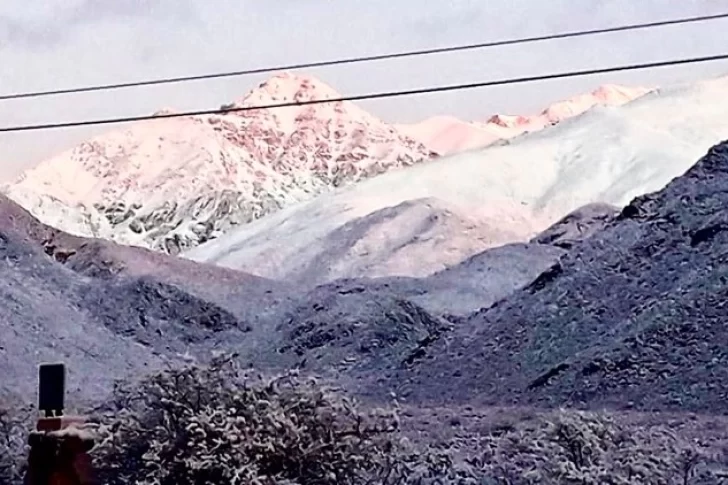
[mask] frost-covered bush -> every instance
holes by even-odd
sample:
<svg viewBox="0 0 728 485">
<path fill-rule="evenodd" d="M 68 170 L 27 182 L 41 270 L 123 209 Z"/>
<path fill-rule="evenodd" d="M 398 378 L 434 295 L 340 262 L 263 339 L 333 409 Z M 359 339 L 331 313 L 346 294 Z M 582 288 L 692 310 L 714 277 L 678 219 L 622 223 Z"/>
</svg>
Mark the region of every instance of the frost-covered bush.
<svg viewBox="0 0 728 485">
<path fill-rule="evenodd" d="M 565 411 L 519 417 L 506 425 L 477 430 L 464 428 L 444 442 L 430 438 L 412 445 L 403 436 L 410 436 L 392 412 L 378 410 L 362 411 L 352 400 L 312 380 L 304 380 L 292 375 L 267 379 L 241 374 L 231 359 L 218 359 L 208 366 L 166 371 L 144 380 L 140 385 L 119 387 L 104 419 L 93 455 L 100 484 L 174 485 L 257 485 L 359 485 L 534 485 L 538 484 L 609 485 L 704 485 L 721 483 L 719 476 L 725 458 L 716 454 L 724 445 L 692 441 L 680 426 L 655 425 L 637 426 L 605 414 Z M 0 413 L 0 485 L 22 483 L 25 437 L 29 425 L 22 413 Z"/>
<path fill-rule="evenodd" d="M 0 485 L 21 483 L 24 469 L 24 461 L 26 450 L 26 436 L 30 425 L 28 409 L 23 409 L 10 411 L 5 408 L 0 408 Z"/>
<path fill-rule="evenodd" d="M 548 413 L 487 431 L 464 429 L 447 442 L 409 444 L 394 413 L 380 410 L 363 411 L 349 398 L 312 380 L 301 379 L 294 375 L 265 379 L 242 374 L 231 359 L 225 358 L 206 366 L 164 371 L 134 387 L 117 388 L 108 427 L 102 428 L 102 438 L 94 452 L 100 483 L 150 485 L 309 485 L 450 485 L 533 485 L 537 484 L 622 485 L 691 485 L 721 483 L 715 476 L 717 462 L 705 448 L 665 426 L 631 426 L 602 414 L 567 411 Z"/>
<path fill-rule="evenodd" d="M 402 452 L 397 437 L 398 421 L 392 413 L 382 411 L 360 412 L 351 400 L 310 380 L 305 380 L 289 375 L 268 380 L 241 375 L 231 359 L 218 359 L 208 367 L 195 367 L 166 371 L 148 379 L 133 390 L 118 390 L 115 404 L 119 410 L 117 418 L 106 431 L 95 452 L 95 461 L 100 478 L 107 484 L 157 484 L 161 485 L 210 484 L 314 484 L 404 483 L 403 477 L 435 475 L 430 469 L 449 467 L 449 462 Z"/>
<path fill-rule="evenodd" d="M 500 436 L 489 436 L 479 443 L 482 452 L 469 461 L 473 469 L 484 473 L 496 484 L 635 485 L 641 484 L 664 485 L 677 485 L 721 483 L 707 465 L 715 462 L 715 457 L 697 443 L 681 438 L 665 426 L 623 426 L 604 414 L 568 411 L 544 415 L 529 426 L 517 426 Z"/>
</svg>

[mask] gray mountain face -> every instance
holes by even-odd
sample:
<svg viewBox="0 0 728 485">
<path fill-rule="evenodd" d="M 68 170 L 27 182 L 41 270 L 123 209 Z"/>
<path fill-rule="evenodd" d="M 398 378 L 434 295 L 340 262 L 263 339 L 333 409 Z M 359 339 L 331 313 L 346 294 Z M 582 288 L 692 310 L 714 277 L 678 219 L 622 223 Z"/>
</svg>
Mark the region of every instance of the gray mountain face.
<svg viewBox="0 0 728 485">
<path fill-rule="evenodd" d="M 590 237 L 608 224 L 620 212 L 615 208 L 605 204 L 592 204 L 573 211 L 527 243 L 515 243 L 489 249 L 474 255 L 459 263 L 425 277 L 418 278 L 402 277 L 391 277 L 339 280 L 341 285 L 348 281 L 352 285 L 358 284 L 369 289 L 396 295 L 401 298 L 405 298 L 436 315 L 463 316 L 489 306 L 528 284 L 557 263 L 573 245 Z"/>
<path fill-rule="evenodd" d="M 325 288 L 346 288 L 352 291 L 353 288 L 363 288 L 372 293 L 394 296 L 405 299 L 421 307 L 434 315 L 453 317 L 461 317 L 488 306 L 505 297 L 515 290 L 527 284 L 558 261 L 561 256 L 567 252 L 563 249 L 547 245 L 527 243 L 517 243 L 489 249 L 471 257 L 461 263 L 425 277 L 390 277 L 341 279 L 329 284 L 319 286 L 315 290 L 320 291 Z"/>
<path fill-rule="evenodd" d="M 138 248 L 124 248 L 105 241 L 77 238 L 43 225 L 18 206 L 6 199 L 0 199 L 0 373 L 4 376 L 0 386 L 0 395 L 7 394 L 26 400 L 34 398 L 37 364 L 47 361 L 63 361 L 69 366 L 69 397 L 77 402 L 97 399 L 110 390 L 114 380 L 133 378 L 164 365 L 182 361 L 182 355 L 207 350 L 219 340 L 243 339 L 257 319 L 266 315 L 252 304 L 229 304 L 240 299 L 241 292 L 256 296 L 257 306 L 275 307 L 275 302 L 265 298 L 277 285 L 266 286 L 265 280 L 221 269 L 207 267 Z"/>
<path fill-rule="evenodd" d="M 642 410 L 689 410 L 721 413 L 728 409 L 728 331 L 726 325 L 728 317 L 728 215 L 728 142 L 713 147 L 698 163 L 659 192 L 639 197 L 622 210 L 615 220 L 579 245 L 525 288 L 460 322 L 454 331 L 428 350 L 428 359 L 412 370 L 393 372 L 387 384 L 417 401 L 474 400 L 484 403 L 558 405 L 627 408 Z"/>
<path fill-rule="evenodd" d="M 108 391 L 114 378 L 125 378 L 156 368 L 165 360 L 133 339 L 122 337 L 93 317 L 82 303 L 84 293 L 93 288 L 88 281 L 68 269 L 49 261 L 45 255 L 5 234 L 0 234 L 0 373 L 3 377 L 0 388 L 25 400 L 32 399 L 35 391 L 37 367 L 38 363 L 64 361 L 75 376 L 69 384 L 69 394 L 82 399 L 97 396 Z"/>
<path fill-rule="evenodd" d="M 376 373 L 380 368 L 395 366 L 414 357 L 423 342 L 433 341 L 442 333 L 450 329 L 451 324 L 391 291 L 381 288 L 370 288 L 358 282 L 336 282 L 313 289 L 280 316 L 276 329 L 280 334 L 275 350 L 276 359 L 291 362 L 294 366 L 319 374 L 324 373 L 334 376 Z"/>
<path fill-rule="evenodd" d="M 620 209 L 612 205 L 600 203 L 592 203 L 584 206 L 572 212 L 532 239 L 531 242 L 556 246 L 569 250 L 573 245 L 592 236 L 619 215 Z"/>
</svg>

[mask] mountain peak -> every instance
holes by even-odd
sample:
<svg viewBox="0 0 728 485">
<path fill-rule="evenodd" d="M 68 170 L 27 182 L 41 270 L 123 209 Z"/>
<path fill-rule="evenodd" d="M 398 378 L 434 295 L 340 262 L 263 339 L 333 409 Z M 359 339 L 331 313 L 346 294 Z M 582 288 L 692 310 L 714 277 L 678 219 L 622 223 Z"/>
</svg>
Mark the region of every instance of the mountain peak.
<svg viewBox="0 0 728 485">
<path fill-rule="evenodd" d="M 600 86 L 595 90 L 591 94 L 594 99 L 601 103 L 610 104 L 622 104 L 633 100 L 653 90 L 654 88 L 636 86 L 632 87 L 613 84 L 605 84 Z"/>
<path fill-rule="evenodd" d="M 509 139 L 527 132 L 534 132 L 581 114 L 597 105 L 612 106 L 620 106 L 640 97 L 655 89 L 644 87 L 631 87 L 613 84 L 604 84 L 591 92 L 580 94 L 553 104 L 537 114 L 525 115 L 494 114 L 484 122 L 478 121 L 467 122 L 451 117 L 437 116 L 413 125 L 399 125 L 406 133 L 443 155 L 484 147 L 500 140 Z"/>
<path fill-rule="evenodd" d="M 612 84 L 605 84 L 600 86 L 595 90 L 589 93 L 579 95 L 553 104 L 543 111 L 542 115 L 550 123 L 558 123 L 568 118 L 582 114 L 596 105 L 617 106 L 625 104 L 636 99 L 653 90 L 652 88 L 642 87 L 630 87 Z"/>
<path fill-rule="evenodd" d="M 74 233 L 96 236 L 110 224 L 115 240 L 170 252 L 188 248 L 219 235 L 236 225 L 246 223 L 287 206 L 340 186 L 368 178 L 391 169 L 411 165 L 436 156 L 430 149 L 352 103 L 334 103 L 274 110 L 252 109 L 236 112 L 234 116 L 194 116 L 171 120 L 161 119 L 152 125 L 139 125 L 98 136 L 27 171 L 7 191 L 35 210 L 43 221 L 70 229 L 68 213 L 71 208 L 83 203 L 83 218 L 72 226 Z M 339 94 L 326 84 L 312 77 L 282 73 L 258 85 L 240 101 L 223 107 L 254 107 L 269 104 L 336 98 Z M 53 196 L 57 200 L 49 201 L 39 195 Z"/>
<path fill-rule="evenodd" d="M 179 112 L 178 110 L 170 107 L 165 107 L 158 110 L 153 113 L 153 116 L 157 117 L 161 116 L 178 114 Z"/>
<path fill-rule="evenodd" d="M 509 128 L 527 125 L 531 121 L 529 117 L 520 115 L 511 115 L 495 114 L 488 119 L 486 123 L 491 123 L 502 127 Z"/>
<path fill-rule="evenodd" d="M 235 104 L 245 106 L 293 102 L 300 102 L 324 99 L 334 99 L 342 97 L 337 91 L 322 81 L 312 76 L 284 72 L 273 76 L 260 84 L 249 92 Z"/>
</svg>

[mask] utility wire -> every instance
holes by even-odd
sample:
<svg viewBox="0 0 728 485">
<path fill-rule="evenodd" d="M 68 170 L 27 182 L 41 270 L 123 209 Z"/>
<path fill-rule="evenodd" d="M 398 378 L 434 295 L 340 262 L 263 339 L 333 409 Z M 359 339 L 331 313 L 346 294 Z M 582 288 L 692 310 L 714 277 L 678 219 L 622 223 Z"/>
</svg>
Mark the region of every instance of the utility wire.
<svg viewBox="0 0 728 485">
<path fill-rule="evenodd" d="M 160 119 L 221 114 L 259 110 L 315 105 L 331 103 L 369 100 L 466 90 L 486 87 L 524 83 L 566 78 L 578 77 L 608 73 L 699 63 L 728 60 L 728 54 L 687 58 L 665 61 L 572 71 L 472 83 L 440 86 L 399 91 L 390 91 L 364 94 L 335 98 L 247 106 L 160 114 L 78 121 L 70 122 L 0 127 L 0 132 L 15 132 L 40 130 L 144 121 Z"/>
<path fill-rule="evenodd" d="M 589 30 L 577 31 L 488 42 L 422 50 L 417 50 L 386 54 L 347 58 L 334 60 L 294 64 L 188 76 L 162 78 L 150 80 L 122 83 L 86 86 L 82 87 L 52 90 L 28 92 L 0 95 L 0 101 L 7 100 L 99 91 L 204 80 L 286 71 L 368 62 L 464 51 L 552 40 L 580 37 L 601 34 L 644 29 L 666 26 L 693 23 L 728 18 L 728 12 L 717 14 L 683 18 L 645 23 L 633 24 Z"/>
</svg>

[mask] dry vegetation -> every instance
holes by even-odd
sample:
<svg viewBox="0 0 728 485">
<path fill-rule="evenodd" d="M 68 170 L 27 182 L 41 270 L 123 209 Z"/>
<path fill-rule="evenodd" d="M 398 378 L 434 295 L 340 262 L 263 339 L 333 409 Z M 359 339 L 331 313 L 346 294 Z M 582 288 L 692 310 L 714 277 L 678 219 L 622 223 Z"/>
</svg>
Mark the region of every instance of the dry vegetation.
<svg viewBox="0 0 728 485">
<path fill-rule="evenodd" d="M 617 485 L 638 484 L 673 485 L 720 483 L 721 443 L 697 441 L 679 429 L 658 424 L 639 426 L 621 423 L 604 414 L 564 411 L 536 415 L 534 419 L 517 419 L 480 433 L 466 430 L 445 440 L 411 440 L 393 411 L 363 409 L 344 395 L 313 380 L 290 375 L 267 379 L 242 373 L 231 358 L 223 358 L 205 366 L 165 371 L 134 386 L 119 386 L 112 402 L 96 417 L 104 421 L 94 455 L 101 484 L 177 485 L 230 484 L 272 485 L 439 484 L 542 484 Z M 2 452 L 0 459 L 0 483 L 20 483 L 19 459 L 23 452 L 24 419 L 1 414 Z"/>
</svg>

